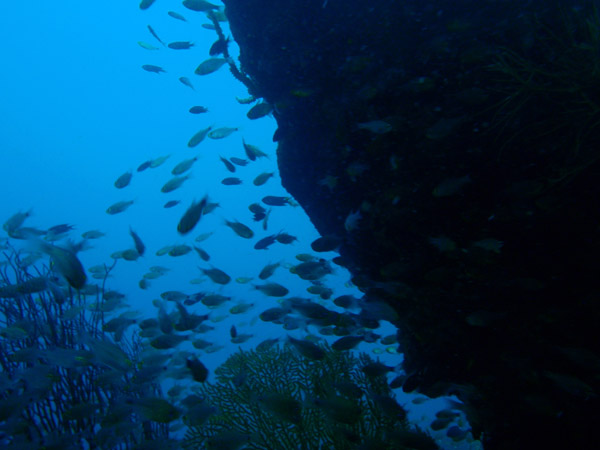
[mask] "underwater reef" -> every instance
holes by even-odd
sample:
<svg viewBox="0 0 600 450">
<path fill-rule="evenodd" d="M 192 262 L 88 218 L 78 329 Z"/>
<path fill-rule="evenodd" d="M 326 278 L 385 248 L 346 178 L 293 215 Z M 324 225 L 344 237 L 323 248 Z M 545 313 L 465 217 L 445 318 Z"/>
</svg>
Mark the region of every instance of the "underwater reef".
<svg viewBox="0 0 600 450">
<path fill-rule="evenodd" d="M 595 428 L 600 382 L 598 285 L 600 138 L 600 18 L 595 0 L 571 4 L 549 1 L 407 1 L 373 0 L 366 2 L 307 0 L 224 0 L 232 32 L 240 48 L 241 71 L 233 74 L 247 85 L 251 94 L 273 105 L 277 124 L 278 162 L 283 185 L 303 207 L 320 233 L 340 239 L 340 263 L 349 269 L 368 300 L 384 301 L 392 307 L 407 378 L 402 389 L 434 396 L 455 394 L 464 403 L 475 437 L 481 437 L 485 449 L 546 448 L 591 448 L 600 444 Z"/>
<path fill-rule="evenodd" d="M 180 411 L 162 396 L 158 375 L 162 372 L 161 361 L 151 357 L 142 349 L 140 337 L 125 334 L 126 328 L 136 321 L 123 316 L 108 320 L 107 315 L 116 308 L 122 298 L 116 292 L 94 286 L 77 291 L 63 286 L 48 266 L 34 265 L 8 245 L 1 253 L 4 257 L 0 271 L 0 446 L 6 449 L 59 449 L 84 448 L 121 449 L 126 448 L 151 449 L 156 441 L 164 450 L 177 448 L 176 441 L 169 438 L 168 424 L 179 417 Z"/>
<path fill-rule="evenodd" d="M 216 371 L 217 382 L 200 385 L 196 391 L 198 400 L 183 419 L 190 425 L 182 446 L 187 449 L 239 448 L 254 449 L 305 449 L 330 448 L 339 450 L 361 448 L 397 449 L 404 448 L 435 449 L 439 448 L 431 437 L 418 429 L 410 427 L 406 419 L 406 412 L 393 398 L 381 363 L 373 361 L 364 352 L 357 357 L 347 352 L 339 352 L 326 347 L 314 347 L 320 350 L 311 358 L 297 352 L 289 345 L 281 346 L 269 347 L 246 352 L 240 351 L 232 355 Z"/>
</svg>

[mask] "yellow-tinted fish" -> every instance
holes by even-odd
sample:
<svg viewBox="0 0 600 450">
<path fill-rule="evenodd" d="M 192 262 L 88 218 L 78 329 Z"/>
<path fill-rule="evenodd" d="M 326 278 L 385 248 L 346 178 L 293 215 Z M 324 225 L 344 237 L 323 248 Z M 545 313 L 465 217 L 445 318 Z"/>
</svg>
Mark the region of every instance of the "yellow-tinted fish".
<svg viewBox="0 0 600 450">
<path fill-rule="evenodd" d="M 223 58 L 209 58 L 201 63 L 195 70 L 195 74 L 200 75 L 206 75 L 214 72 L 221 68 L 227 61 Z"/>
<path fill-rule="evenodd" d="M 175 177 L 165 183 L 161 189 L 161 192 L 166 193 L 173 192 L 171 191 L 175 190 L 181 186 L 189 177 L 189 175 L 184 176 L 176 177 Z"/>
<path fill-rule="evenodd" d="M 203 141 L 212 128 L 213 127 L 208 127 L 199 131 L 190 138 L 187 145 L 191 148 L 195 147 Z"/>
<path fill-rule="evenodd" d="M 208 133 L 208 137 L 212 139 L 222 139 L 227 137 L 233 133 L 234 132 L 238 130 L 238 128 L 230 127 L 223 127 L 213 130 Z"/>
<path fill-rule="evenodd" d="M 237 221 L 231 221 L 225 220 L 225 224 L 235 232 L 239 236 L 246 239 L 250 239 L 254 236 L 254 232 L 247 226 Z"/>
<path fill-rule="evenodd" d="M 42 241 L 37 241 L 38 244 L 41 251 L 49 255 L 57 270 L 67 281 L 73 288 L 78 289 L 82 288 L 85 284 L 87 279 L 83 266 L 73 251 L 46 243 Z"/>
<path fill-rule="evenodd" d="M 108 207 L 106 211 L 107 214 L 112 215 L 120 213 L 124 211 L 131 206 L 134 202 L 133 200 L 131 201 L 121 201 L 114 204 Z"/>
</svg>

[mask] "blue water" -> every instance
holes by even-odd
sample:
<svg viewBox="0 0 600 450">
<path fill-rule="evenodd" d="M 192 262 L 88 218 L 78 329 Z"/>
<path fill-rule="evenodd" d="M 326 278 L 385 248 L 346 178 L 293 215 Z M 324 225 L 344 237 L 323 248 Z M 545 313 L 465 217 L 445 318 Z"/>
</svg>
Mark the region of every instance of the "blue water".
<svg viewBox="0 0 600 450">
<path fill-rule="evenodd" d="M 281 327 L 257 320 L 258 313 L 278 303 L 255 290 L 251 284 L 231 283 L 224 287 L 213 285 L 208 278 L 198 285 L 189 282 L 202 276 L 198 267 L 207 268 L 213 265 L 235 277 L 256 277 L 266 263 L 296 264 L 295 254 L 312 252 L 309 244 L 319 236 L 301 207 L 274 207 L 266 230 L 252 220 L 247 206 L 267 195 L 287 196 L 278 175 L 259 188 L 251 183 L 258 173 L 276 171 L 276 145 L 271 139 L 277 125 L 271 116 L 252 121 L 245 116 L 251 106 L 239 104 L 235 98 L 249 97 L 244 85 L 236 81 L 224 65 L 218 72 L 202 77 L 192 73 L 198 64 L 208 57 L 208 49 L 218 36 L 200 25 L 209 22 L 204 15 L 184 9 L 177 1 L 159 1 L 148 10 L 140 11 L 137 1 L 108 0 L 103 2 L 59 1 L 3 1 L 0 5 L 0 40 L 3 44 L 0 75 L 0 191 L 2 195 L 0 218 L 2 222 L 18 211 L 32 210 L 26 225 L 44 229 L 64 222 L 75 226 L 74 238 L 88 230 L 99 229 L 108 235 L 93 242 L 93 248 L 78 255 L 86 268 L 103 263 L 112 264 L 111 253 L 133 247 L 128 227 L 137 231 L 147 246 L 146 255 L 134 262 L 119 260 L 106 286 L 125 294 L 129 305 L 141 318 L 157 316 L 153 301 L 165 290 L 214 292 L 234 297 L 225 306 L 211 312 L 213 331 L 201 337 L 225 348 L 217 352 L 202 355 L 202 361 L 212 370 L 238 348 L 251 349 L 264 339 L 286 333 Z M 203 219 L 190 235 L 181 237 L 175 228 L 187 205 L 206 194 L 221 207 Z M 215 232 L 207 241 L 198 244 L 211 255 L 210 265 L 200 260 L 194 251 L 180 258 L 154 255 L 159 248 L 172 244 L 195 244 L 194 238 L 204 232 Z M 241 137 L 270 155 L 230 174 L 219 160 L 219 156 L 245 158 Z M 171 178 L 170 171 L 178 162 L 195 156 L 199 157 L 183 187 L 169 194 L 160 193 L 161 186 Z M 192 150 L 186 145 L 190 137 L 205 126 L 240 128 L 224 140 L 207 139 Z M 281 266 L 271 280 L 290 288 L 290 295 L 306 296 L 308 284 Z M 350 285 L 348 272 L 338 266 L 325 280 L 337 295 L 361 293 Z M 252 248 L 257 239 L 283 230 L 299 238 L 293 245 L 276 244 L 265 252 Z M 409 405 L 410 397 L 399 393 L 398 399 L 413 411 L 412 418 L 426 423 L 443 404 L 436 400 L 417 407 Z M 377 356 L 393 366 L 401 363 L 401 355 L 385 351 L 385 345 L 362 343 L 355 349 Z M 139 281 L 153 264 L 171 268 L 167 276 L 151 281 L 148 290 L 138 288 Z M 224 220 L 238 220 L 252 227 L 257 238 L 250 240 L 242 239 L 224 225 Z M 149 23 L 164 42 L 193 41 L 195 46 L 188 50 L 172 50 L 164 47 L 147 32 Z M 255 337 L 240 345 L 231 344 L 228 333 L 233 323 L 240 333 L 252 333 Z M 135 170 L 143 161 L 170 154 L 164 165 L 139 173 Z M 135 200 L 126 212 L 112 216 L 105 213 L 107 207 L 120 200 Z M 127 170 L 135 171 L 130 186 L 117 190 L 112 183 Z M 240 302 L 255 304 L 248 313 L 238 316 L 229 315 L 228 308 Z M 234 175 L 244 180 L 240 186 L 223 186 L 219 180 Z M 155 74 L 141 70 L 144 63 L 162 66 L 167 73 Z M 207 114 L 193 115 L 187 110 L 196 104 L 209 108 Z M 170 9 L 185 15 L 187 22 L 178 21 L 165 14 Z M 182 202 L 173 209 L 164 209 L 162 205 L 173 198 Z M 389 323 L 375 332 L 384 335 L 396 332 Z M 193 82 L 195 91 L 177 81 L 183 75 Z M 138 46 L 140 40 L 159 48 L 151 51 Z M 239 51 L 233 42 L 229 50 L 235 58 Z M 306 331 L 289 332 L 296 337 L 305 337 Z M 226 35 L 230 35 L 226 22 L 222 24 Z M 333 253 L 321 255 L 330 259 L 337 255 Z M 203 312 L 199 303 L 193 312 Z M 326 306 L 337 309 L 330 300 Z"/>
</svg>

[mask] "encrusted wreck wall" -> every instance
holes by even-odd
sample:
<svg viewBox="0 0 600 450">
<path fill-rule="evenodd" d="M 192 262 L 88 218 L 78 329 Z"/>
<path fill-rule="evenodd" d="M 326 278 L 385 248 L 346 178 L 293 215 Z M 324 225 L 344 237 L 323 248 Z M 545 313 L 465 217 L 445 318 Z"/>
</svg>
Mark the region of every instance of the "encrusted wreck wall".
<svg viewBox="0 0 600 450">
<path fill-rule="evenodd" d="M 482 433 L 486 448 L 587 448 L 592 442 L 599 402 L 598 276 L 600 172 L 598 162 L 600 107 L 600 21 L 591 1 L 572 8 L 545 1 L 455 1 L 224 0 L 243 70 L 252 81 L 252 94 L 274 105 L 277 122 L 278 160 L 283 184 L 303 206 L 320 233 L 342 236 L 341 257 L 368 298 L 383 299 L 394 307 L 408 379 L 403 388 L 434 396 L 453 393 L 466 402 L 475 435 Z"/>
</svg>

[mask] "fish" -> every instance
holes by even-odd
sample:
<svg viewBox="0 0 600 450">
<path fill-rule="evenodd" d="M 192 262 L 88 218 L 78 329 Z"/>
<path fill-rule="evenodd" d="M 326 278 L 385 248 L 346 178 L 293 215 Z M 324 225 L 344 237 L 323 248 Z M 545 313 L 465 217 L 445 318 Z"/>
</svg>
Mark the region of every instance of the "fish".
<svg viewBox="0 0 600 450">
<path fill-rule="evenodd" d="M 358 308 L 359 300 L 355 297 L 351 295 L 343 295 L 335 298 L 333 302 L 335 305 L 345 309 L 354 309 Z"/>
<path fill-rule="evenodd" d="M 254 285 L 256 289 L 260 291 L 264 294 L 268 296 L 275 297 L 282 297 L 286 296 L 289 292 L 289 290 L 280 284 L 272 282 L 273 283 L 268 283 L 261 285 Z"/>
<path fill-rule="evenodd" d="M 262 198 L 262 202 L 270 206 L 282 206 L 289 205 L 290 203 L 290 197 L 276 196 L 266 196 Z"/>
<path fill-rule="evenodd" d="M 135 249 L 140 256 L 143 256 L 146 247 L 145 246 L 138 234 L 130 227 L 129 231 L 131 236 L 134 241 L 135 247 Z"/>
<path fill-rule="evenodd" d="M 106 235 L 106 234 L 98 230 L 91 230 L 84 232 L 81 236 L 85 239 L 97 239 L 102 237 Z"/>
<path fill-rule="evenodd" d="M 174 177 L 164 184 L 161 189 L 161 192 L 166 193 L 172 192 L 173 191 L 180 187 L 188 178 L 189 180 L 189 175 L 185 175 L 187 176 Z"/>
<path fill-rule="evenodd" d="M 102 327 L 102 330 L 108 332 L 115 332 L 120 329 L 125 327 L 126 328 L 135 323 L 136 323 L 136 320 L 126 316 L 125 314 L 120 316 L 116 317 L 106 321 Z"/>
<path fill-rule="evenodd" d="M 168 48 L 177 50 L 188 49 L 192 48 L 195 45 L 191 42 L 187 41 L 177 41 L 167 44 Z"/>
<path fill-rule="evenodd" d="M 167 254 L 176 246 L 170 245 L 166 246 L 165 246 L 156 251 L 156 256 L 162 256 Z"/>
<path fill-rule="evenodd" d="M 239 166 L 245 166 L 248 164 L 248 160 L 247 160 L 240 158 L 235 157 L 231 157 L 230 160 L 233 163 Z"/>
<path fill-rule="evenodd" d="M 178 80 L 184 85 L 192 89 L 192 90 L 196 90 L 195 89 L 189 78 L 185 77 L 179 77 L 179 79 Z"/>
<path fill-rule="evenodd" d="M 207 134 L 211 131 L 212 127 L 210 126 L 208 127 L 203 129 L 199 131 L 191 137 L 187 144 L 188 148 L 193 148 L 199 144 L 206 138 Z"/>
<path fill-rule="evenodd" d="M 151 167 L 152 162 L 151 159 L 140 164 L 137 169 L 137 172 L 142 172 Z"/>
<path fill-rule="evenodd" d="M 192 157 L 194 158 L 185 159 L 176 165 L 170 172 L 174 175 L 180 175 L 187 171 L 191 169 L 194 164 L 199 159 L 196 157 Z"/>
<path fill-rule="evenodd" d="M 359 223 L 362 219 L 362 214 L 359 209 L 355 211 L 351 211 L 346 218 L 344 222 L 344 227 L 347 232 L 352 232 L 358 229 L 359 227 Z"/>
<path fill-rule="evenodd" d="M 172 11 L 168 11 L 167 15 L 168 14 L 171 17 L 177 20 L 184 21 L 182 22 L 187 22 L 187 21 L 184 16 L 176 12 Z"/>
<path fill-rule="evenodd" d="M 205 207 L 203 213 L 205 215 L 209 214 L 210 213 L 220 206 L 219 203 L 216 203 L 208 202 Z"/>
<path fill-rule="evenodd" d="M 233 306 L 228 310 L 232 314 L 242 314 L 246 312 L 255 305 L 252 303 L 244 303 Z"/>
<path fill-rule="evenodd" d="M 162 206 L 167 209 L 170 208 L 171 208 L 179 204 L 181 202 L 178 200 L 172 200 L 168 201 Z"/>
<path fill-rule="evenodd" d="M 31 216 L 31 211 L 29 211 L 24 213 L 20 212 L 17 213 L 12 216 L 3 224 L 3 228 L 9 235 L 21 227 L 27 218 Z"/>
<path fill-rule="evenodd" d="M 248 111 L 246 115 L 251 120 L 255 120 L 261 118 L 269 114 L 273 111 L 273 107 L 270 103 L 262 102 L 255 105 Z"/>
<path fill-rule="evenodd" d="M 308 292 L 315 295 L 319 295 L 321 299 L 326 300 L 330 299 L 333 294 L 333 290 L 332 289 L 325 286 L 319 285 L 313 285 L 307 288 L 307 292 Z"/>
<path fill-rule="evenodd" d="M 282 264 L 278 262 L 279 263 L 268 264 L 265 266 L 263 268 L 260 272 L 258 277 L 262 280 L 265 280 L 272 276 L 277 268 Z"/>
<path fill-rule="evenodd" d="M 251 144 L 246 143 L 244 139 L 242 139 L 243 146 L 246 154 L 251 161 L 255 161 L 257 158 L 264 157 L 268 157 L 268 155 L 260 150 L 259 148 Z"/>
<path fill-rule="evenodd" d="M 376 377 L 383 376 L 389 372 L 395 369 L 386 365 L 378 361 L 372 362 L 365 365 L 360 369 L 369 377 Z"/>
<path fill-rule="evenodd" d="M 143 275 L 143 279 L 150 280 L 152 279 L 156 279 L 162 277 L 164 274 L 156 272 L 151 272 L 153 271 L 149 272 L 148 272 Z"/>
<path fill-rule="evenodd" d="M 264 352 L 269 350 L 271 348 L 278 342 L 279 342 L 280 338 L 272 338 L 270 339 L 266 339 L 258 344 L 256 347 L 256 351 L 260 352 Z"/>
<path fill-rule="evenodd" d="M 253 280 L 253 278 L 251 277 L 238 277 L 234 280 L 238 283 L 241 284 L 246 284 Z"/>
<path fill-rule="evenodd" d="M 248 209 L 253 213 L 253 220 L 255 221 L 259 221 L 263 220 L 266 216 L 266 209 L 259 204 L 258 203 L 254 203 L 250 205 L 249 205 Z"/>
<path fill-rule="evenodd" d="M 129 208 L 134 202 L 133 200 L 129 201 L 122 201 L 115 203 L 107 208 L 106 213 L 110 215 L 114 215 L 122 212 Z"/>
<path fill-rule="evenodd" d="M 186 358 L 186 367 L 190 370 L 192 374 L 192 378 L 197 382 L 204 382 L 208 377 L 208 370 L 202 362 L 196 358 Z"/>
<path fill-rule="evenodd" d="M 222 128 L 215 129 L 211 131 L 208 133 L 208 137 L 212 139 L 222 139 L 227 137 L 233 133 L 238 130 L 238 128 L 230 127 L 220 127 Z"/>
<path fill-rule="evenodd" d="M 164 42 L 160 39 L 154 30 L 150 25 L 147 25 L 147 27 L 152 36 L 160 43 L 164 46 L 166 46 Z"/>
<path fill-rule="evenodd" d="M 65 278 L 71 287 L 77 289 L 81 289 L 87 281 L 87 277 L 83 266 L 74 252 L 68 249 L 48 244 L 42 241 L 35 241 L 40 250 L 48 255 L 51 259 L 59 273 Z"/>
<path fill-rule="evenodd" d="M 328 235 L 322 236 L 318 238 L 311 243 L 311 247 L 313 251 L 318 252 L 323 252 L 336 251 L 342 243 L 344 241 L 339 236 L 331 234 L 333 235 Z"/>
<path fill-rule="evenodd" d="M 141 47 L 147 50 L 158 50 L 160 49 L 150 44 L 143 41 L 137 41 L 137 44 Z"/>
<path fill-rule="evenodd" d="M 0 287 L 0 298 L 18 298 L 25 294 L 35 293 L 44 291 L 48 289 L 50 281 L 45 277 L 35 277 L 13 285 L 8 285 Z"/>
<path fill-rule="evenodd" d="M 253 184 L 256 186 L 260 186 L 265 184 L 270 178 L 274 176 L 274 172 L 265 172 L 260 174 L 253 180 Z"/>
<path fill-rule="evenodd" d="M 317 303 L 315 303 L 307 299 L 297 298 L 291 298 L 286 301 L 291 309 L 305 317 L 316 320 L 326 319 L 334 317 L 336 313 L 332 311 Z"/>
<path fill-rule="evenodd" d="M 208 262 L 210 259 L 210 255 L 204 250 L 196 246 L 194 246 L 194 251 L 195 249 L 201 259 L 206 262 Z"/>
<path fill-rule="evenodd" d="M 209 109 L 203 106 L 194 106 L 190 108 L 189 111 L 192 114 L 198 114 L 207 113 Z"/>
<path fill-rule="evenodd" d="M 204 196 L 199 202 L 193 201 L 190 207 L 186 211 L 178 223 L 177 230 L 180 234 L 184 235 L 192 231 L 202 217 L 204 209 L 208 201 L 208 197 Z"/>
<path fill-rule="evenodd" d="M 196 339 L 192 341 L 192 345 L 196 348 L 200 350 L 202 350 L 212 345 L 213 345 L 213 343 L 209 341 L 201 339 Z"/>
<path fill-rule="evenodd" d="M 212 56 L 216 56 L 220 54 L 224 54 L 227 50 L 228 45 L 229 41 L 229 38 L 225 39 L 220 38 L 212 44 L 209 50 L 209 55 Z"/>
<path fill-rule="evenodd" d="M 57 235 L 66 233 L 74 229 L 74 226 L 67 224 L 59 224 L 48 228 L 47 233 Z"/>
<path fill-rule="evenodd" d="M 199 269 L 215 283 L 219 284 L 224 285 L 228 284 L 231 280 L 231 278 L 228 274 L 221 270 L 214 267 L 210 269 Z"/>
<path fill-rule="evenodd" d="M 361 336 L 345 336 L 336 340 L 332 345 L 333 350 L 342 351 L 350 350 L 357 346 L 364 338 Z"/>
<path fill-rule="evenodd" d="M 316 360 L 322 360 L 325 356 L 325 351 L 320 347 L 312 342 L 305 340 L 301 340 L 288 336 L 288 340 L 298 352 L 304 356 L 309 359 Z"/>
<path fill-rule="evenodd" d="M 84 334 L 80 336 L 79 340 L 91 350 L 92 355 L 92 360 L 97 363 L 120 372 L 128 372 L 133 366 L 133 365 L 127 354 L 121 349 L 121 347 L 108 340 L 91 338 L 90 336 Z"/>
<path fill-rule="evenodd" d="M 280 307 L 275 307 L 267 309 L 259 314 L 259 318 L 263 321 L 268 322 L 273 322 L 279 320 L 289 313 L 289 309 L 287 309 Z"/>
<path fill-rule="evenodd" d="M 150 161 L 150 168 L 156 168 L 162 165 L 170 156 L 171 155 L 163 155 L 165 156 L 161 156 L 155 159 Z"/>
<path fill-rule="evenodd" d="M 231 300 L 231 297 L 225 296 L 218 294 L 212 294 L 204 296 L 201 300 L 201 302 L 206 306 L 210 308 L 219 306 L 220 305 L 227 301 Z"/>
<path fill-rule="evenodd" d="M 195 74 L 203 76 L 213 73 L 220 69 L 227 61 L 223 58 L 209 58 L 198 65 L 194 72 Z"/>
<path fill-rule="evenodd" d="M 375 134 L 384 134 L 392 131 L 393 129 L 392 125 L 385 121 L 381 120 L 376 120 L 357 124 L 358 129 L 361 129 L 369 131 Z"/>
<path fill-rule="evenodd" d="M 237 221 L 231 221 L 225 220 L 225 225 L 232 229 L 237 235 L 241 237 L 246 239 L 250 239 L 254 236 L 254 232 L 247 226 Z"/>
<path fill-rule="evenodd" d="M 298 240 L 298 238 L 294 236 L 284 232 L 281 232 L 277 234 L 276 238 L 277 242 L 278 242 L 282 244 L 290 244 Z"/>
<path fill-rule="evenodd" d="M 178 245 L 172 246 L 168 252 L 168 256 L 176 257 L 185 255 L 191 251 L 193 249 L 189 246 L 184 244 L 182 244 Z"/>
<path fill-rule="evenodd" d="M 218 6 L 210 3 L 204 0 L 183 0 L 183 6 L 193 11 L 202 12 L 206 12 L 218 9 Z"/>
<path fill-rule="evenodd" d="M 159 66 L 147 64 L 143 65 L 142 64 L 142 69 L 149 72 L 158 74 L 163 72 L 166 73 L 166 70 Z"/>
<path fill-rule="evenodd" d="M 118 251 L 111 254 L 111 257 L 115 259 L 123 259 L 127 261 L 134 261 L 138 259 L 140 255 L 139 254 L 135 249 L 125 249 L 127 250 Z"/>
<path fill-rule="evenodd" d="M 209 232 L 207 233 L 203 233 L 197 236 L 195 239 L 196 242 L 202 242 L 206 240 L 215 233 L 213 232 Z"/>
<path fill-rule="evenodd" d="M 213 21 L 220 22 L 228 22 L 228 19 L 224 11 L 224 8 L 218 8 L 207 12 L 206 16 Z"/>
<path fill-rule="evenodd" d="M 190 337 L 183 335 L 167 334 L 163 334 L 151 340 L 150 343 L 151 346 L 156 349 L 163 350 L 170 349 L 175 347 L 185 340 L 186 340 Z"/>
<path fill-rule="evenodd" d="M 318 260 L 304 261 L 297 265 L 292 267 L 290 271 L 305 280 L 312 281 L 318 280 L 322 278 L 326 275 L 333 273 L 331 266 L 327 260 L 323 259 Z"/>
<path fill-rule="evenodd" d="M 256 100 L 257 102 L 257 98 L 253 96 L 251 96 L 247 98 L 240 98 L 236 96 L 236 101 L 240 104 L 250 104 L 255 102 Z"/>
<path fill-rule="evenodd" d="M 156 0 L 141 0 L 139 7 L 142 10 L 148 9 L 155 1 Z"/>
<path fill-rule="evenodd" d="M 225 158 L 221 156 L 219 156 L 220 159 L 223 163 L 228 171 L 232 173 L 234 173 L 236 170 L 235 166 L 228 160 Z"/>
<path fill-rule="evenodd" d="M 255 249 L 268 249 L 269 246 L 276 242 L 276 236 L 278 235 L 270 235 L 261 239 L 255 243 L 254 248 Z"/>
<path fill-rule="evenodd" d="M 170 291 L 161 292 L 160 297 L 163 299 L 167 301 L 171 301 L 176 302 L 181 301 L 187 298 L 188 296 L 187 294 L 183 293 L 183 292 L 170 290 Z"/>
<path fill-rule="evenodd" d="M 238 185 L 242 184 L 242 180 L 240 178 L 236 177 L 227 177 L 220 181 L 224 185 Z"/>
</svg>

